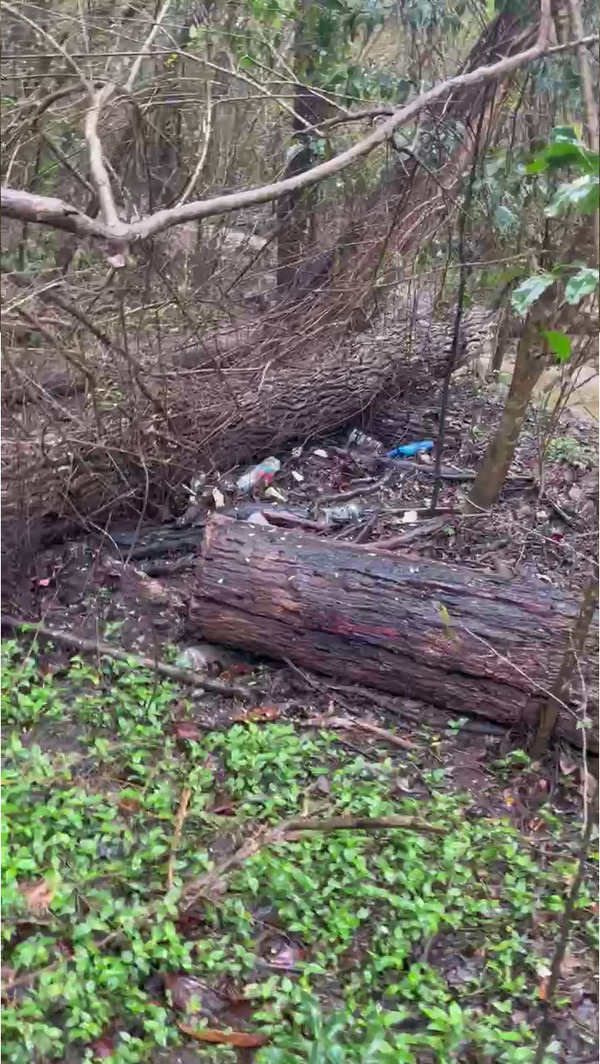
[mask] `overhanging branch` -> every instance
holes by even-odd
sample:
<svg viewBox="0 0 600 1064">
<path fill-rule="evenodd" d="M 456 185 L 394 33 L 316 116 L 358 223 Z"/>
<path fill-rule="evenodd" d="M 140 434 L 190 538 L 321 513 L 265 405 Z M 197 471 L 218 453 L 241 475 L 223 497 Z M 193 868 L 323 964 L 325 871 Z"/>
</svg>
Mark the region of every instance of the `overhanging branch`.
<svg viewBox="0 0 600 1064">
<path fill-rule="evenodd" d="M 61 200 L 10 188 L 1 189 L 0 208 L 6 217 L 43 224 L 83 236 L 105 239 L 113 244 L 128 245 L 153 237 L 170 228 L 188 222 L 228 213 L 278 199 L 284 194 L 314 185 L 342 171 L 386 142 L 394 132 L 411 121 L 434 102 L 445 98 L 454 91 L 503 77 L 536 60 L 551 50 L 550 41 L 551 14 L 549 0 L 541 0 L 540 25 L 536 42 L 531 47 L 493 63 L 453 77 L 423 93 L 408 104 L 394 111 L 391 116 L 367 136 L 339 155 L 304 172 L 284 180 L 245 191 L 187 203 L 156 212 L 132 223 L 126 223 L 106 215 L 99 219 L 92 219 L 73 206 Z"/>
</svg>

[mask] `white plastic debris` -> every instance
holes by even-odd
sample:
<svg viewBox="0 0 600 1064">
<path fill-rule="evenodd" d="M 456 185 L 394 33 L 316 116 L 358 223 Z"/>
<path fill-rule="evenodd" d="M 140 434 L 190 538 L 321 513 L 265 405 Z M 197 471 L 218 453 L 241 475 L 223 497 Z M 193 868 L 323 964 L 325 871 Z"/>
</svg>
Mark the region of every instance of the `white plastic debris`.
<svg viewBox="0 0 600 1064">
<path fill-rule="evenodd" d="M 276 457 L 270 456 L 257 465 L 253 467 L 236 480 L 236 487 L 240 493 L 248 493 L 260 487 L 269 485 L 275 475 L 281 468 L 281 463 Z"/>
<path fill-rule="evenodd" d="M 411 524 L 417 522 L 418 518 L 418 510 L 407 510 L 403 515 L 402 519 L 402 523 Z"/>
<path fill-rule="evenodd" d="M 190 646 L 184 649 L 177 659 L 175 663 L 178 667 L 188 669 L 194 671 L 205 671 L 216 666 L 223 668 L 227 661 L 227 653 L 223 648 L 207 643 L 202 643 L 195 646 Z"/>
<path fill-rule="evenodd" d="M 358 520 L 364 515 L 364 507 L 357 503 L 351 503 L 349 504 L 323 509 L 323 514 L 328 524 L 342 524 Z"/>
</svg>

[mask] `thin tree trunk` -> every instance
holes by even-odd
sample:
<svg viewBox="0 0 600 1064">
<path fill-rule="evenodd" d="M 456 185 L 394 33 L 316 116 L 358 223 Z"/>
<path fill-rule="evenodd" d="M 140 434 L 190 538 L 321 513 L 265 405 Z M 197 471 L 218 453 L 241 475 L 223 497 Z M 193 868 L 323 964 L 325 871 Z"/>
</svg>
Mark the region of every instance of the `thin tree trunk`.
<svg viewBox="0 0 600 1064">
<path fill-rule="evenodd" d="M 294 144 L 284 172 L 284 178 L 292 177 L 309 169 L 314 164 L 311 134 L 305 134 L 306 124 L 314 125 L 322 118 L 323 102 L 306 87 L 306 82 L 310 80 L 312 47 L 309 29 L 312 0 L 299 0 L 294 40 L 294 72 L 299 81 L 295 88 L 293 107 L 296 115 L 293 122 Z M 315 189 L 287 193 L 278 200 L 276 212 L 280 227 L 277 245 L 277 284 L 280 289 L 290 289 L 296 285 L 303 267 L 311 232 L 311 216 L 315 202 Z"/>
<path fill-rule="evenodd" d="M 581 83 L 581 92 L 585 116 L 585 124 L 587 128 L 587 136 L 591 150 L 598 152 L 600 143 L 598 114 L 597 107 L 594 97 L 591 69 L 586 45 L 579 45 L 577 52 Z M 580 0 L 569 0 L 569 4 L 573 37 L 576 39 L 583 38 L 585 34 L 581 10 Z"/>
<path fill-rule="evenodd" d="M 586 45 L 580 45 L 577 50 L 578 62 L 581 84 L 581 93 L 585 118 L 586 140 L 592 150 L 597 153 L 600 149 L 600 140 L 598 111 L 594 96 L 591 69 Z M 570 17 L 573 36 L 577 39 L 585 36 L 580 0 L 569 0 Z M 599 216 L 596 210 L 593 226 L 596 256 L 596 264 L 600 263 L 600 232 L 598 224 Z"/>
<path fill-rule="evenodd" d="M 493 353 L 489 366 L 487 374 L 488 380 L 497 380 L 501 372 L 504 359 L 510 339 L 511 329 L 511 320 L 510 305 L 505 305 L 501 311 L 501 316 L 497 331 Z"/>
<path fill-rule="evenodd" d="M 467 509 L 471 512 L 479 512 L 489 509 L 498 499 L 510 467 L 534 389 L 545 369 L 545 361 L 539 347 L 537 318 L 530 317 L 518 345 L 515 366 L 508 396 L 498 428 L 487 449 L 467 502 Z"/>
<path fill-rule="evenodd" d="M 542 1002 L 542 1017 L 533 1064 L 543 1064 L 548 1059 L 546 1051 L 555 1029 L 552 1017 L 552 1011 L 561 976 L 561 970 L 566 953 L 580 890 L 584 878 L 593 832 L 598 822 L 598 790 L 596 790 L 595 798 L 588 814 L 585 824 L 578 857 L 578 866 L 565 899 L 564 910 L 560 923 L 560 927 L 549 978 L 545 988 L 545 996 Z"/>
<path fill-rule="evenodd" d="M 598 566 L 594 565 L 592 574 L 584 594 L 579 617 L 570 636 L 554 686 L 547 702 L 541 711 L 539 725 L 531 750 L 532 758 L 537 759 L 544 753 L 555 727 L 561 707 L 568 701 L 568 686 L 577 667 L 577 663 L 585 648 L 586 642 L 598 603 Z"/>
</svg>

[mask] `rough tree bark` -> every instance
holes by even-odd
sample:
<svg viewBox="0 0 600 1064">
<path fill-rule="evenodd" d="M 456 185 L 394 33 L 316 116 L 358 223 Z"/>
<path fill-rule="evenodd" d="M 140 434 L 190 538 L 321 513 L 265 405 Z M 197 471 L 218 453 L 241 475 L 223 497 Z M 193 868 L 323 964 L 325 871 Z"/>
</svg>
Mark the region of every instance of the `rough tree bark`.
<svg viewBox="0 0 600 1064">
<path fill-rule="evenodd" d="M 288 658 L 300 665 L 361 684 L 422 699 L 453 712 L 478 715 L 502 722 L 535 725 L 540 702 L 552 678 L 557 646 L 566 639 L 578 609 L 577 603 L 548 588 L 517 580 L 509 584 L 476 571 L 320 539 L 312 535 L 266 528 L 217 516 L 208 524 L 189 616 L 189 632 L 271 657 Z M 559 733 L 575 741 L 581 738 L 567 712 L 559 717 Z"/>
<path fill-rule="evenodd" d="M 498 428 L 488 446 L 467 501 L 467 509 L 471 512 L 484 512 L 497 501 L 505 481 L 525 419 L 534 389 L 544 370 L 546 362 L 539 340 L 539 325 L 536 318 L 531 317 L 527 323 L 518 344 L 515 365 L 507 399 Z"/>
</svg>

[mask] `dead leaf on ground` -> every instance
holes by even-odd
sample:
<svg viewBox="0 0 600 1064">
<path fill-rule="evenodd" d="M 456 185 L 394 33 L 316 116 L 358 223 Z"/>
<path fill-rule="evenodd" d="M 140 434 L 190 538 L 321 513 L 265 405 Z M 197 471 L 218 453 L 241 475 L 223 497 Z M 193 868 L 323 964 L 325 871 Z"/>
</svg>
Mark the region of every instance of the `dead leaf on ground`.
<svg viewBox="0 0 600 1064">
<path fill-rule="evenodd" d="M 240 1048 L 258 1048 L 268 1043 L 269 1039 L 266 1035 L 255 1033 L 236 1031 L 227 1032 L 212 1028 L 194 1029 L 178 1022 L 177 1027 L 189 1037 L 195 1040 L 208 1043 L 229 1045 Z"/>
<path fill-rule="evenodd" d="M 197 723 L 191 720 L 183 720 L 175 723 L 172 727 L 172 734 L 179 740 L 183 740 L 196 741 L 200 739 L 201 735 L 201 731 Z"/>
<path fill-rule="evenodd" d="M 286 944 L 272 954 L 265 958 L 270 967 L 282 970 L 290 970 L 296 967 L 298 962 L 304 959 L 306 955 L 306 950 L 292 944 Z"/>
<path fill-rule="evenodd" d="M 103 1036 L 89 1046 L 95 1059 L 105 1059 L 114 1055 L 116 1050 L 114 1039 L 109 1036 Z"/>
<path fill-rule="evenodd" d="M 164 973 L 163 980 L 165 989 L 169 991 L 173 1008 L 183 1011 L 195 1011 L 210 1015 L 222 1011 L 226 1004 L 216 992 L 194 977 L 179 973 Z"/>
<path fill-rule="evenodd" d="M 278 707 L 273 705 L 261 706 L 253 707 L 241 712 L 233 717 L 234 722 L 251 723 L 256 723 L 264 721 L 270 721 L 278 719 L 280 715 L 280 711 Z"/>
<path fill-rule="evenodd" d="M 238 676 L 250 675 L 254 671 L 252 666 L 244 662 L 235 662 L 229 666 L 224 676 L 231 678 Z"/>
<path fill-rule="evenodd" d="M 212 815 L 231 817 L 235 815 L 236 811 L 236 806 L 230 801 L 223 801 L 206 811 Z"/>
<path fill-rule="evenodd" d="M 54 895 L 53 889 L 47 884 L 45 880 L 41 880 L 36 883 L 26 886 L 21 886 L 19 889 L 25 900 L 28 910 L 33 913 L 42 913 L 48 910 L 52 902 Z"/>
</svg>

